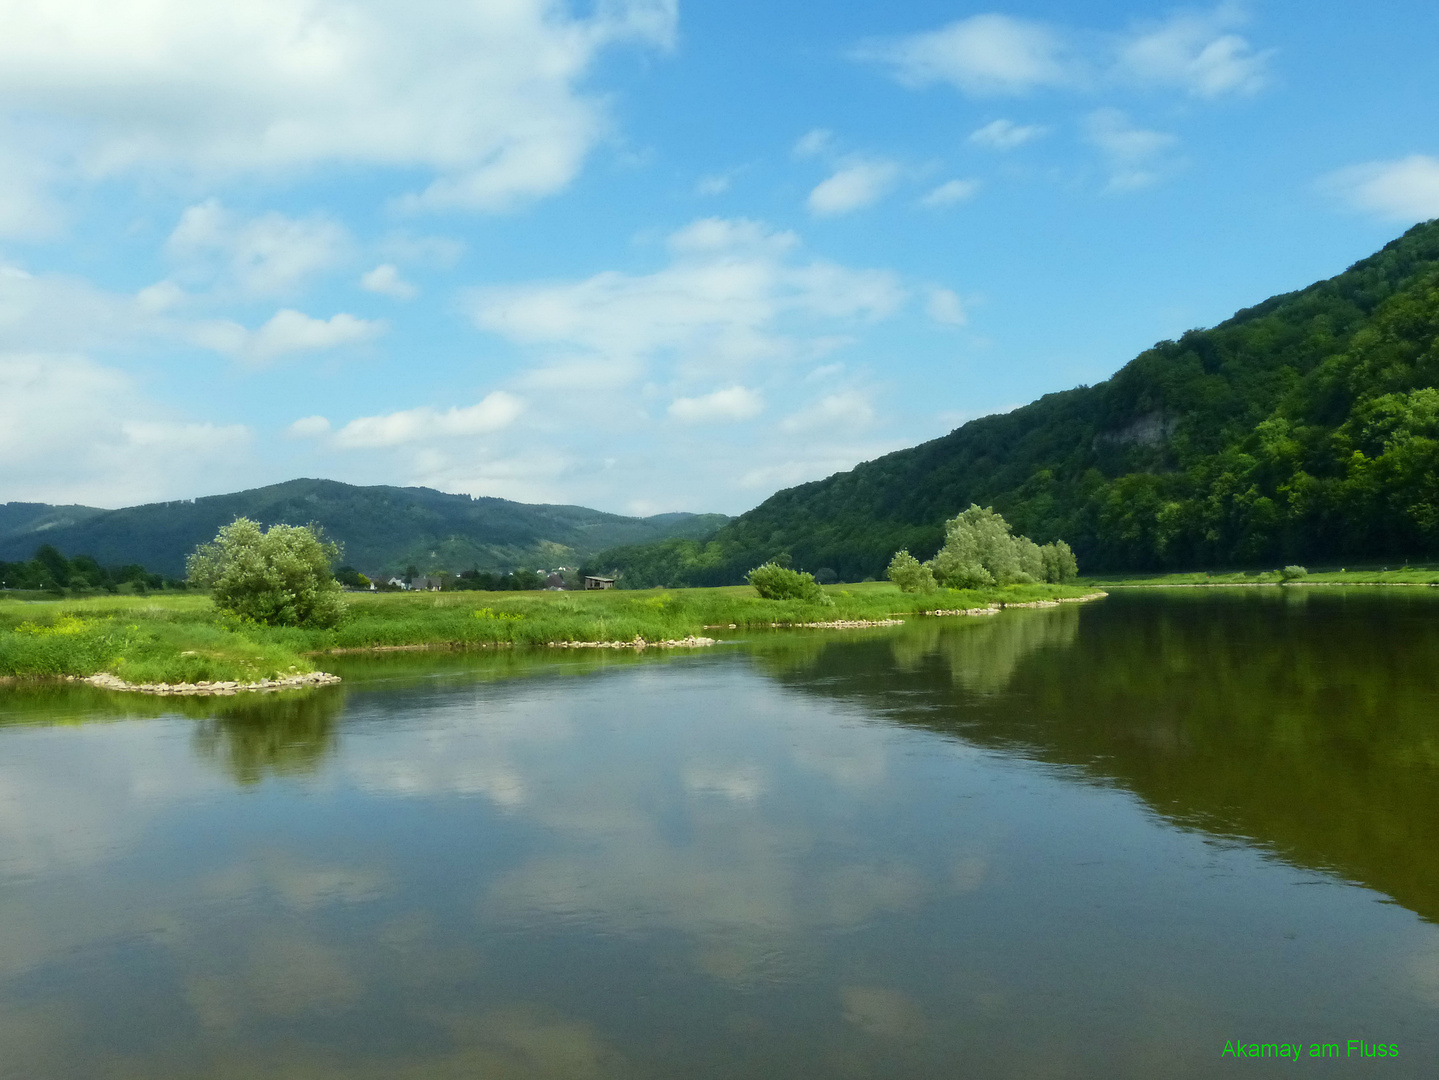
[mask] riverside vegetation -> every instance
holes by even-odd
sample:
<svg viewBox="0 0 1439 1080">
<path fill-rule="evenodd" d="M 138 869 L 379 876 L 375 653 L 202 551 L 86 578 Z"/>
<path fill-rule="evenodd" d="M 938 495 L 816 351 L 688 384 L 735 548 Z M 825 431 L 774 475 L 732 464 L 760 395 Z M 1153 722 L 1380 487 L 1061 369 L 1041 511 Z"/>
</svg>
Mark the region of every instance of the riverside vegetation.
<svg viewBox="0 0 1439 1080">
<path fill-rule="evenodd" d="M 112 597 L 43 604 L 16 602 L 0 605 L 0 677 L 92 677 L 102 672 L 132 686 L 298 681 L 315 670 L 312 657 L 326 652 L 426 647 L 618 644 L 710 644 L 698 634 L 710 628 L 880 625 L 901 614 L 944 613 L 1081 598 L 1080 590 L 1057 591 L 1018 569 L 1035 545 L 1011 535 L 1003 519 L 976 506 L 951 522 L 951 539 L 972 559 L 988 559 L 995 572 L 970 567 L 967 576 L 941 575 L 946 584 L 972 587 L 907 593 L 877 583 L 827 591 L 809 575 L 770 562 L 750 572 L 751 587 L 638 592 L 450 593 L 357 594 L 348 604 L 331 569 L 342 553 L 318 526 L 261 525 L 243 516 L 220 528 L 213 541 L 198 546 L 188 559 L 189 584 L 210 594 L 146 600 Z M 997 569 L 1006 557 L 1016 565 L 1012 574 Z M 983 532 L 981 549 L 974 546 L 975 528 Z"/>
<path fill-rule="evenodd" d="M 106 670 L 131 683 L 235 680 L 248 682 L 314 671 L 318 656 L 330 651 L 423 647 L 471 648 L 545 645 L 551 642 L 680 639 L 716 626 L 746 628 L 838 621 L 872 621 L 938 611 L 1081 597 L 1083 588 L 1032 584 L 908 595 L 886 581 L 825 589 L 828 604 L 803 600 L 765 600 L 747 586 L 678 590 L 513 593 L 458 592 L 363 594 L 348 595 L 344 618 L 334 627 L 272 626 L 217 610 L 209 597 L 197 592 L 173 595 L 97 597 L 54 601 L 0 600 L 0 676 L 39 677 L 86 676 Z"/>
</svg>

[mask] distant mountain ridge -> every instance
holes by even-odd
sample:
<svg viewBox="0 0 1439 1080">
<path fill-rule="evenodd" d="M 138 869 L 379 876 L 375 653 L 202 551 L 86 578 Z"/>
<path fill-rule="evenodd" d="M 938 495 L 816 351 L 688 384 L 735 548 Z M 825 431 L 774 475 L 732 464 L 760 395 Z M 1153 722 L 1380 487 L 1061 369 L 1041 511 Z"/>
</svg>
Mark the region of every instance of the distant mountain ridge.
<svg viewBox="0 0 1439 1080">
<path fill-rule="evenodd" d="M 143 564 L 150 571 L 181 577 L 187 555 L 237 516 L 251 517 L 265 525 L 320 523 L 329 536 L 344 545 L 344 562 L 367 572 L 398 572 L 413 564 L 423 572 L 475 569 L 494 571 L 575 565 L 607 547 L 711 534 L 730 519 L 726 515 L 673 513 L 643 518 L 625 517 L 577 506 L 521 503 L 503 499 L 448 494 L 425 488 L 350 485 L 321 479 L 301 479 L 241 492 L 111 510 L 30 503 L 0 504 L 0 560 L 27 560 L 38 546 L 49 543 L 68 555 L 90 554 L 103 565 Z"/>
<path fill-rule="evenodd" d="M 1439 225 L 1438 221 L 1421 224 L 1336 277 L 1265 301 L 1208 330 L 1195 330 L 1145 351 L 1104 382 L 1048 395 L 1013 412 L 976 419 L 938 439 L 882 457 L 822 480 L 780 491 L 700 543 L 680 540 L 603 552 L 593 565 L 619 569 L 630 585 L 730 583 L 769 557 L 788 553 L 798 568 L 833 570 L 846 581 L 880 575 L 897 548 L 927 559 L 940 545 L 943 521 L 973 503 L 992 506 L 1036 542 L 1066 539 L 1078 554 L 1082 571 L 1280 565 L 1286 562 L 1439 558 Z"/>
</svg>

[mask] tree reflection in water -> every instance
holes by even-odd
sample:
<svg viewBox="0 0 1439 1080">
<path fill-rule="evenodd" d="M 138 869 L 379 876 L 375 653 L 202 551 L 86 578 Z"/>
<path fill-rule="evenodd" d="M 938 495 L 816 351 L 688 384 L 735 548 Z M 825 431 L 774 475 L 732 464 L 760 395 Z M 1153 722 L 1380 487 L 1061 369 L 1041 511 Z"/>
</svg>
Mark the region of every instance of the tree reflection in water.
<svg viewBox="0 0 1439 1080">
<path fill-rule="evenodd" d="M 251 786 L 269 775 L 288 776 L 313 774 L 337 746 L 337 722 L 346 696 L 338 688 L 271 695 L 214 699 L 194 733 L 194 746 L 199 757 L 217 764 L 237 782 Z"/>
<path fill-rule="evenodd" d="M 1135 591 L 1082 607 L 1008 612 L 965 626 L 958 619 L 921 621 L 885 638 L 836 640 L 776 677 L 807 693 L 856 700 L 889 719 L 1069 768 L 1132 791 L 1176 824 L 1254 843 L 1295 863 L 1333 873 L 1383 892 L 1430 921 L 1439 921 L 1439 844 L 1431 824 L 1439 818 L 1439 598 L 1428 591 L 1290 589 Z"/>
</svg>

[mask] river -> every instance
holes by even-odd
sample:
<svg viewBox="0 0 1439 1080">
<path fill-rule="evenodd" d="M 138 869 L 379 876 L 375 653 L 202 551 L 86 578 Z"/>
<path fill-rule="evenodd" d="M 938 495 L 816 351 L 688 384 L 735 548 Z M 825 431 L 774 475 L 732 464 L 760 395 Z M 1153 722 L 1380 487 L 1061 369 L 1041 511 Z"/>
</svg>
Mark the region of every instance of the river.
<svg viewBox="0 0 1439 1080">
<path fill-rule="evenodd" d="M 288 696 L 153 700 L 70 686 L 0 688 L 0 1076 L 20 1078 L 647 1078 L 1018 1077 L 1433 1076 L 1439 1035 L 1439 590 L 1293 589 L 1129 591 L 1092 604 L 912 623 L 892 630 L 749 633 L 698 654 L 521 652 L 336 658 L 341 686 Z M 1235 1056 L 1250 1045 L 1303 1047 L 1300 1061 Z"/>
</svg>

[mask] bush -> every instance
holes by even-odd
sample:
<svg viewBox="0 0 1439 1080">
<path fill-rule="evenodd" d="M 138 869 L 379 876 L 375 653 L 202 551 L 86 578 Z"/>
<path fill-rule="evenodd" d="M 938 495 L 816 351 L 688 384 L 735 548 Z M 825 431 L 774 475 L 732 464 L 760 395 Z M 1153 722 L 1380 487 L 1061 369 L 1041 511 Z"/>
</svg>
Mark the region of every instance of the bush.
<svg viewBox="0 0 1439 1080">
<path fill-rule="evenodd" d="M 339 555 L 338 545 L 325 540 L 318 526 L 275 525 L 265 532 L 255 521 L 241 517 L 220 529 L 214 541 L 197 548 L 186 563 L 190 582 L 211 589 L 217 608 L 265 625 L 328 628 L 338 625 L 345 611 L 340 588 L 331 571 L 331 564 Z"/>
<path fill-rule="evenodd" d="M 784 567 L 774 562 L 769 562 L 750 571 L 747 577 L 749 582 L 763 598 L 774 600 L 798 600 L 830 606 L 834 602 L 809 573 L 799 572 Z"/>
<path fill-rule="evenodd" d="M 906 550 L 901 550 L 895 554 L 887 570 L 887 577 L 905 592 L 926 594 L 935 592 L 938 586 L 929 567 L 921 563 Z"/>
<path fill-rule="evenodd" d="M 1301 579 L 1308 576 L 1308 569 L 1302 566 L 1291 564 L 1283 568 L 1280 572 L 1280 578 L 1282 582 L 1287 582 Z"/>
</svg>

